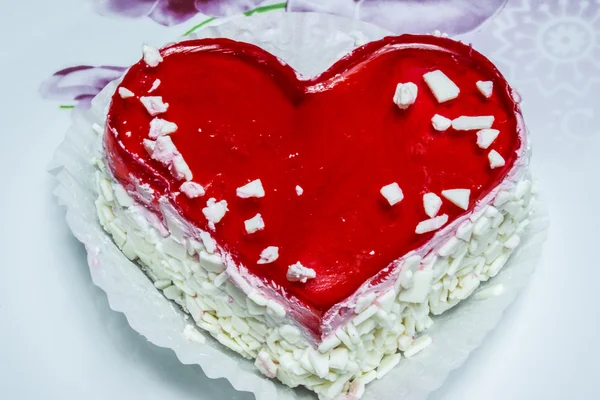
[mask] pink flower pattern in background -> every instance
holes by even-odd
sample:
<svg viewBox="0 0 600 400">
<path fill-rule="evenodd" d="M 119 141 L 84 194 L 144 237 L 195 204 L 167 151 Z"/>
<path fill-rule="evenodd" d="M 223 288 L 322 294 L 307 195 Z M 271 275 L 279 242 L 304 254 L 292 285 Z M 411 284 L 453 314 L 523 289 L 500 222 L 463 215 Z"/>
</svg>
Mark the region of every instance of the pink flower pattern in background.
<svg viewBox="0 0 600 400">
<path fill-rule="evenodd" d="M 103 15 L 130 18 L 149 18 L 162 26 L 171 26 L 181 24 L 200 14 L 209 17 L 217 17 L 261 11 L 285 9 L 290 12 L 320 12 L 344 16 L 357 19 L 375 24 L 397 33 L 428 33 L 438 29 L 453 36 L 474 30 L 503 8 L 506 0 L 425 0 L 291 0 L 279 3 L 272 1 L 254 0 L 93 0 L 96 11 Z M 73 103 L 78 107 L 87 107 L 92 99 L 102 88 L 108 82 L 119 77 L 126 68 L 111 66 L 96 67 L 84 65 L 67 68 L 57 72 L 42 84 L 40 91 L 43 97 Z"/>
<path fill-rule="evenodd" d="M 166 26 L 176 25 L 185 22 L 199 13 L 205 15 L 219 17 L 241 13 L 256 7 L 265 0 L 239 0 L 235 1 L 219 0 L 94 0 L 96 9 L 100 14 L 112 16 L 112 15 L 133 18 L 138 18 L 147 17 L 160 24 Z"/>
</svg>

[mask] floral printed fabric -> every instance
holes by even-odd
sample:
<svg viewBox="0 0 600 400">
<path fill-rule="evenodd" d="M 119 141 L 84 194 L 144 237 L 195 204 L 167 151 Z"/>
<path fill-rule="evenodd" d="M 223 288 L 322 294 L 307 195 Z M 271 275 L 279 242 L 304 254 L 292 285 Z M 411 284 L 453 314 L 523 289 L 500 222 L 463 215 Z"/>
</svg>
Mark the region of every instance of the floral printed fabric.
<svg viewBox="0 0 600 400">
<path fill-rule="evenodd" d="M 437 29 L 452 35 L 463 33 L 475 29 L 504 6 L 505 0 L 361 0 L 291 0 L 284 2 L 257 0 L 93 0 L 95 9 L 103 15 L 130 18 L 149 18 L 161 25 L 168 26 L 182 24 L 198 14 L 208 17 L 220 17 L 243 13 L 285 9 L 290 12 L 319 12 L 338 15 L 370 22 L 397 33 L 429 33 Z M 40 92 L 44 98 L 60 100 L 79 107 L 88 107 L 92 98 L 109 82 L 119 77 L 126 68 L 115 66 L 95 66 L 81 65 L 60 70 L 54 74 L 41 85 Z"/>
</svg>

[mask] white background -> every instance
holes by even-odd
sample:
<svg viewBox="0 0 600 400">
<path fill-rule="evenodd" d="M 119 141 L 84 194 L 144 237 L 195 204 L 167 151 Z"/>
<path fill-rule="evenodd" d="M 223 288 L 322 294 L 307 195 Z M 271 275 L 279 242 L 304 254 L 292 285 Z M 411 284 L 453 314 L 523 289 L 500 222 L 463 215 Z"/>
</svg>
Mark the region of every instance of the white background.
<svg viewBox="0 0 600 400">
<path fill-rule="evenodd" d="M 4 1 L 0 8 L 0 169 L 1 178 L 0 219 L 0 397 L 8 399 L 129 399 L 251 399 L 248 394 L 235 392 L 226 380 L 208 380 L 199 368 L 181 365 L 171 351 L 155 347 L 130 328 L 124 316 L 109 309 L 105 294 L 91 283 L 84 247 L 68 232 L 63 212 L 52 197 L 53 179 L 45 170 L 55 147 L 61 142 L 70 122 L 70 111 L 58 109 L 58 102 L 43 100 L 38 93 L 39 84 L 59 68 L 80 64 L 128 65 L 137 59 L 141 42 L 161 43 L 176 37 L 199 20 L 180 27 L 159 29 L 148 19 L 124 22 L 95 15 L 87 1 Z M 543 259 L 530 284 L 508 311 L 499 326 L 461 369 L 452 373 L 444 386 L 431 397 L 437 399 L 598 399 L 596 387 L 600 379 L 600 306 L 600 266 L 595 256 L 600 248 L 600 218 L 598 212 L 600 157 L 599 97 L 580 96 L 562 103 L 563 97 L 541 97 L 538 85 L 523 78 L 520 87 L 525 99 L 524 112 L 532 133 L 534 152 L 533 165 L 551 212 L 552 226 Z M 598 79 L 590 73 L 582 82 Z M 497 28 L 492 24 L 485 27 L 489 31 Z M 569 75 L 557 79 L 568 82 Z"/>
</svg>

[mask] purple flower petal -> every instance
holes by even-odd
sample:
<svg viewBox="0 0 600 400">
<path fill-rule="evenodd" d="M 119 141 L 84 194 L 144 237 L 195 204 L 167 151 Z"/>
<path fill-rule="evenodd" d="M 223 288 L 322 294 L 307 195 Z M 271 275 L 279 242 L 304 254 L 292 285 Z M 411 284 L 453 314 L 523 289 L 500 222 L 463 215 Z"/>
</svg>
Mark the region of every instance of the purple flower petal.
<svg viewBox="0 0 600 400">
<path fill-rule="evenodd" d="M 176 25 L 186 21 L 193 17 L 198 12 L 195 6 L 195 0 L 159 0 L 155 7 L 149 15 L 150 18 L 161 25 L 168 26 Z"/>
<path fill-rule="evenodd" d="M 464 33 L 476 28 L 502 8 L 506 0 L 490 0 L 486 1 L 474 0 L 365 0 L 358 2 L 351 0 L 337 0 L 326 2 L 315 0 L 289 0 L 288 5 L 288 11 L 316 11 L 356 18 L 380 26 L 398 34 L 403 33 L 429 33 L 437 29 L 452 35 Z"/>
<path fill-rule="evenodd" d="M 95 0 L 95 7 L 100 14 L 107 15 L 116 15 L 133 18 L 137 18 L 147 16 L 149 15 L 157 2 L 157 0 Z"/>
<path fill-rule="evenodd" d="M 195 6 L 198 12 L 211 16 L 218 17 L 242 13 L 249 10 L 255 8 L 265 0 L 221 0 L 223 1 L 215 0 L 195 0 Z"/>
<path fill-rule="evenodd" d="M 72 102 L 76 102 L 78 107 L 87 107 L 92 99 L 111 81 L 120 77 L 126 69 L 125 67 L 111 66 L 101 66 L 97 67 L 84 65 L 66 68 L 57 72 L 42 83 L 39 89 L 40 93 L 43 98 Z"/>
</svg>

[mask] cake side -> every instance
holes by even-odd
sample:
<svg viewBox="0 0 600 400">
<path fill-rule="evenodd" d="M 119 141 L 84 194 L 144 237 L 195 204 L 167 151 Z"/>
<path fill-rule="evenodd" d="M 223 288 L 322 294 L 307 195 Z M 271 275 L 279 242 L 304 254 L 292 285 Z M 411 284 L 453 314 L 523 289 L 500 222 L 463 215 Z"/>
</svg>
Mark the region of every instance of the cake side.
<svg viewBox="0 0 600 400">
<path fill-rule="evenodd" d="M 214 244 L 208 239 L 203 243 L 186 234 L 174 222 L 173 215 L 158 214 L 148 210 L 140 199 L 134 199 L 110 175 L 103 162 L 97 161 L 96 179 L 98 194 L 96 204 L 100 222 L 126 256 L 140 266 L 166 297 L 174 301 L 190 314 L 198 326 L 209 333 L 222 344 L 247 358 L 254 359 L 256 367 L 265 375 L 292 387 L 304 385 L 326 400 L 347 392 L 358 399 L 368 382 L 382 377 L 398 363 L 402 356 L 410 357 L 430 343 L 432 339 L 422 334 L 433 322 L 429 315 L 442 313 L 473 293 L 480 283 L 496 275 L 517 246 L 535 202 L 526 168 L 513 175 L 505 190 L 496 191 L 488 204 L 469 216 L 447 240 L 433 249 L 424 257 L 408 256 L 399 268 L 399 276 L 392 290 L 364 295 L 356 302 L 351 318 L 317 346 L 277 302 L 253 292 L 244 292 L 244 281 L 216 254 Z"/>
</svg>

